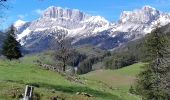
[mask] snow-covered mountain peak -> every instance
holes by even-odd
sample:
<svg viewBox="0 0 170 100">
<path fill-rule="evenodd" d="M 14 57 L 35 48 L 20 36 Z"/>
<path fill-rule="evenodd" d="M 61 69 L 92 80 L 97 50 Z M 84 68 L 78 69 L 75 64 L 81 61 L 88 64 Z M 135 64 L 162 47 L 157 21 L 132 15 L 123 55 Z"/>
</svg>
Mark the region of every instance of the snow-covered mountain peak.
<svg viewBox="0 0 170 100">
<path fill-rule="evenodd" d="M 158 22 L 161 26 L 165 25 L 170 22 L 170 14 L 161 12 L 152 7 L 148 6 L 145 6 L 139 9 L 138 9 L 131 11 L 125 11 L 121 14 L 119 22 L 115 23 L 111 23 L 104 18 L 105 17 L 97 16 L 92 16 L 85 13 L 79 10 L 52 6 L 48 8 L 47 8 L 39 19 L 33 21 L 28 23 L 24 23 L 26 22 L 20 20 L 16 22 L 15 26 L 18 30 L 17 39 L 22 45 L 31 50 L 36 51 L 42 50 L 46 47 L 47 48 L 50 42 L 53 42 L 55 38 L 56 40 L 56 35 L 57 33 L 51 31 L 55 31 L 59 32 L 64 30 L 67 34 L 67 37 L 73 39 L 72 44 L 77 45 L 89 44 L 104 48 L 105 49 L 112 49 L 115 47 L 132 40 L 143 37 L 145 34 L 149 33 L 154 29 Z"/>
<path fill-rule="evenodd" d="M 23 26 L 23 25 L 27 22 L 22 20 L 18 20 L 14 23 L 14 27 L 16 27 L 18 29 Z"/>
<path fill-rule="evenodd" d="M 145 6 L 143 7 L 141 8 L 143 9 L 138 9 L 131 11 L 125 11 L 121 14 L 120 18 L 120 22 L 123 23 L 128 23 L 126 22 L 131 23 L 146 24 L 147 24 L 158 18 L 160 14 L 160 12 L 154 8 L 153 8 L 149 6 Z"/>
<path fill-rule="evenodd" d="M 157 25 L 157 23 L 160 23 L 161 26 L 168 24 L 170 21 L 170 15 L 167 13 L 163 13 L 160 11 L 150 6 L 145 6 L 140 9 L 136 9 L 132 11 L 126 11 L 122 12 L 122 13 L 120 17 L 119 23 L 111 30 L 113 31 L 126 32 L 130 33 L 128 32 L 132 32 L 134 33 L 133 35 L 143 36 L 144 35 L 151 32 Z"/>
<path fill-rule="evenodd" d="M 109 20 L 108 22 L 104 17 L 98 16 L 93 16 L 91 17 L 84 21 L 84 22 L 88 22 L 99 23 L 109 24 Z"/>
<path fill-rule="evenodd" d="M 101 32 L 108 29 L 110 25 L 109 21 L 107 21 L 104 17 L 98 16 L 93 16 L 89 18 L 86 20 L 81 22 L 83 23 L 87 26 L 93 28 L 93 29 L 92 33 L 97 34 L 95 33 Z"/>
</svg>

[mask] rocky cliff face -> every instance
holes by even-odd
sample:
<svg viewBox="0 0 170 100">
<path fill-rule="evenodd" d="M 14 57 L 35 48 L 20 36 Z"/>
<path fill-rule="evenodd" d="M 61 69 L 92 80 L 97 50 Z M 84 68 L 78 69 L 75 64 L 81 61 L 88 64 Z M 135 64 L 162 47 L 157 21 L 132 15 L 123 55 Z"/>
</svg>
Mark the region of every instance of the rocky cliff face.
<svg viewBox="0 0 170 100">
<path fill-rule="evenodd" d="M 139 32 L 145 35 L 146 33 L 150 33 L 156 26 L 159 22 L 162 26 L 165 25 L 170 22 L 170 15 L 166 13 L 163 13 L 157 10 L 156 9 L 149 6 L 145 6 L 141 9 L 139 9 L 132 11 L 124 11 L 121 15 L 119 22 L 116 28 L 115 27 L 115 31 L 133 32 Z"/>
<path fill-rule="evenodd" d="M 141 9 L 139 9 L 132 11 L 124 11 L 121 15 L 120 19 L 120 23 L 124 24 L 125 23 L 129 23 L 144 24 L 149 24 L 153 21 L 159 18 L 160 14 L 160 12 L 154 8 L 153 8 L 149 6 L 145 6 Z"/>
<path fill-rule="evenodd" d="M 90 16 L 76 9 L 64 9 L 60 7 L 56 7 L 52 6 L 50 7 L 44 11 L 44 12 L 42 17 L 45 18 L 50 18 L 61 19 L 66 20 L 81 21 L 87 19 L 89 16 L 90 18 Z"/>
</svg>

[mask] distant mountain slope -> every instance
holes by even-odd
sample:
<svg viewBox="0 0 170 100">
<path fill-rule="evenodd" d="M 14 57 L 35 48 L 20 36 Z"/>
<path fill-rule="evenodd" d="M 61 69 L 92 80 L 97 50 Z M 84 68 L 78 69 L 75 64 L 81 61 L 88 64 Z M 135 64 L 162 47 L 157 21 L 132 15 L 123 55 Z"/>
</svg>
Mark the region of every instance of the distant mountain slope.
<svg viewBox="0 0 170 100">
<path fill-rule="evenodd" d="M 52 32 L 55 31 L 59 31 L 64 30 L 68 32 L 66 36 L 72 38 L 72 44 L 76 45 L 80 45 L 89 44 L 104 49 L 112 49 L 116 47 L 118 47 L 127 42 L 132 40 L 140 38 L 151 32 L 159 22 L 162 26 L 170 22 L 170 14 L 161 12 L 149 6 L 144 6 L 143 8 L 132 11 L 124 11 L 121 15 L 120 20 L 116 23 L 111 23 L 104 18 L 100 16 L 92 16 L 76 9 L 65 9 L 65 8 L 50 6 L 52 7 L 47 8 L 39 19 L 35 20 L 31 22 L 24 22 L 20 20 L 16 22 L 15 26 L 18 29 L 17 38 L 24 47 L 33 52 L 37 52 L 45 50 L 49 48 L 51 42 L 55 41 L 56 36 L 57 35 Z"/>
<path fill-rule="evenodd" d="M 131 41 L 123 45 L 118 48 L 117 48 L 111 53 L 115 54 L 114 53 L 120 54 L 129 53 L 127 54 L 132 54 L 137 57 L 139 61 L 143 61 L 147 60 L 146 57 L 145 46 L 144 44 L 148 36 L 147 34 L 146 36 L 137 40 Z M 167 37 L 169 40 L 170 36 L 170 24 L 168 24 L 160 28 L 163 34 L 164 33 Z M 170 41 L 167 42 L 170 44 Z"/>
</svg>

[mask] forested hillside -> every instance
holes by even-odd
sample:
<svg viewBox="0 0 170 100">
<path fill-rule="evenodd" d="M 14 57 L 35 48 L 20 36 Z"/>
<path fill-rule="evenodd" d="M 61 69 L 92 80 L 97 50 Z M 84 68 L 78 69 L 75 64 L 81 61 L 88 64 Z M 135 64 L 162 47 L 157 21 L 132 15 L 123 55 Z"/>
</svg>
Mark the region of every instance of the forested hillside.
<svg viewBox="0 0 170 100">
<path fill-rule="evenodd" d="M 105 65 L 108 67 L 106 68 L 116 69 L 122 67 L 138 62 L 146 62 L 148 61 L 147 54 L 146 45 L 145 45 L 149 34 L 144 37 L 140 39 L 134 40 L 123 45 L 118 48 L 117 48 L 111 52 L 112 56 L 108 57 L 105 62 Z M 169 40 L 170 36 L 170 24 L 167 25 L 160 28 L 161 31 Z M 170 41 L 168 41 L 168 44 L 170 44 Z"/>
</svg>

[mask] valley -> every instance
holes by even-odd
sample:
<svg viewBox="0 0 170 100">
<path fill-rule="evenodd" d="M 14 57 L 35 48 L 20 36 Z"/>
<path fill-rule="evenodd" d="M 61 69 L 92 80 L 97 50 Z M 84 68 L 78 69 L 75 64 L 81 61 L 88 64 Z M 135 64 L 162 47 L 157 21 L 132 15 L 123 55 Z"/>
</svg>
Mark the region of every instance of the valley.
<svg viewBox="0 0 170 100">
<path fill-rule="evenodd" d="M 144 1 L 135 0 L 131 1 L 118 1 L 110 0 L 109 2 L 103 1 L 90 2 L 89 0 L 72 2 L 66 1 L 32 0 L 25 1 L 13 0 L 0 0 L 0 100 L 170 100 L 170 48 L 170 16 L 169 1 L 154 0 Z M 28 86 L 33 87 L 33 90 L 26 88 Z"/>
</svg>

